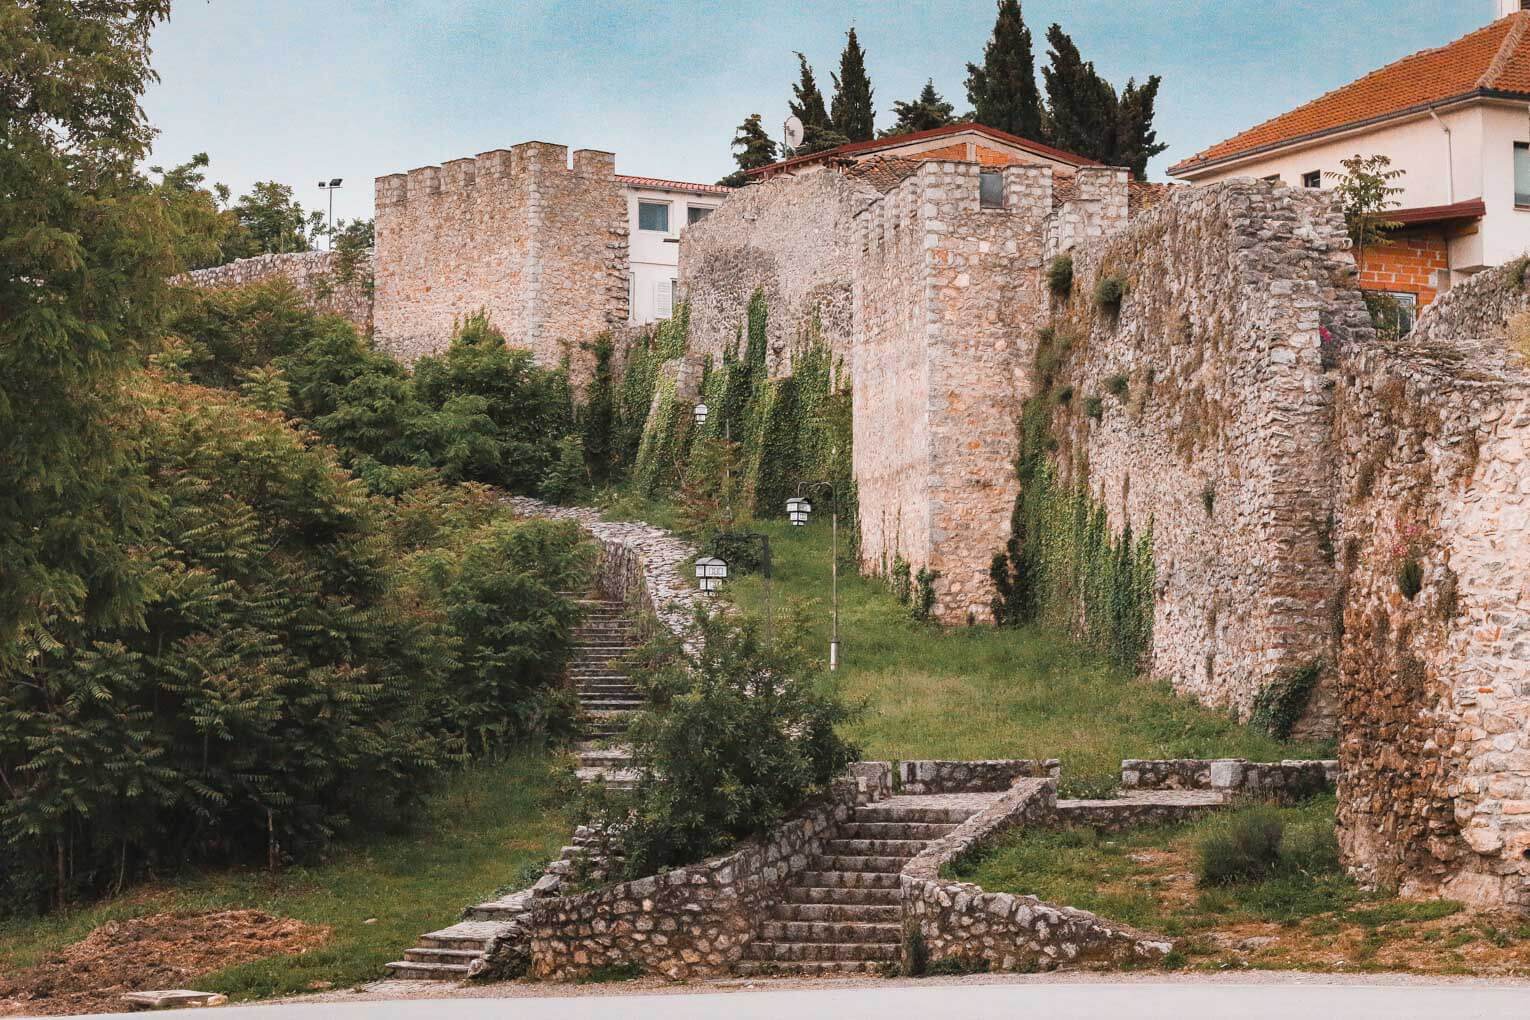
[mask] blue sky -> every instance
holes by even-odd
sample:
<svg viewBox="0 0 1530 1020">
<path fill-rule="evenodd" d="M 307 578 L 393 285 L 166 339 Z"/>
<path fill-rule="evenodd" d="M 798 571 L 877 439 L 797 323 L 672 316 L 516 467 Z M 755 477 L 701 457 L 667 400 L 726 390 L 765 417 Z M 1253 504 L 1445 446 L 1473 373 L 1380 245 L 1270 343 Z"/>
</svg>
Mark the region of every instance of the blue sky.
<svg viewBox="0 0 1530 1020">
<path fill-rule="evenodd" d="M 174 164 L 201 150 L 211 154 L 213 177 L 241 192 L 260 179 L 292 183 L 305 206 L 321 205 L 316 180 L 343 176 L 336 217 L 371 215 L 373 177 L 536 139 L 615 151 L 620 172 L 711 182 L 733 169 L 728 143 L 744 115 L 760 111 L 768 125 L 780 125 L 796 74 L 795 49 L 805 51 L 827 95 L 847 26 L 854 24 L 867 53 L 880 127 L 890 122 L 892 100 L 913 98 L 928 76 L 959 111 L 966 109 L 965 63 L 979 58 L 993 24 L 994 0 L 942 2 L 625 2 L 582 0 L 178 0 L 171 21 L 156 32 L 154 63 L 162 78 L 145 99 L 150 118 L 161 132 L 154 160 Z M 1449 41 L 1492 20 L 1494 0 L 1023 0 L 1024 13 L 1038 44 L 1038 67 L 1045 61 L 1044 29 L 1056 20 L 1118 88 L 1131 76 L 1163 75 L 1156 128 L 1171 148 L 1149 168 L 1155 178 L 1172 162 L 1401 56 Z"/>
</svg>

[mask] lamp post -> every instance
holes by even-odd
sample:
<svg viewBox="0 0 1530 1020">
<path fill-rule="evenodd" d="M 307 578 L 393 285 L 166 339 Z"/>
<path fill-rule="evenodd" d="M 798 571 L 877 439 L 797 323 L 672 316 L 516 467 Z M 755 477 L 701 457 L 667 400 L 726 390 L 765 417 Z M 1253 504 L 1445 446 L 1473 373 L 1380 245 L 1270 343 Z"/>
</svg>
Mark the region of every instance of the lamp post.
<svg viewBox="0 0 1530 1020">
<path fill-rule="evenodd" d="M 837 590 L 838 567 L 837 536 L 838 502 L 836 489 L 832 482 L 820 481 L 806 486 L 811 490 L 827 489 L 830 497 L 832 510 L 831 521 L 831 633 L 829 659 L 829 669 L 836 672 L 839 658 L 839 612 Z M 813 507 L 807 498 L 799 496 L 787 500 L 787 512 L 791 525 L 799 527 L 807 525 Z"/>
<path fill-rule="evenodd" d="M 709 416 L 709 409 L 707 404 L 703 403 L 697 403 L 693 410 L 693 415 L 694 421 L 697 427 L 704 426 Z"/>
<path fill-rule="evenodd" d="M 329 208 L 327 234 L 327 250 L 333 250 L 333 192 L 341 188 L 344 179 L 334 178 L 327 181 L 318 181 L 318 188 L 328 193 Z"/>
<path fill-rule="evenodd" d="M 724 561 L 715 557 L 701 557 L 695 561 L 695 574 L 698 581 L 698 586 L 703 593 L 714 596 L 720 589 L 723 582 L 728 577 L 728 567 Z"/>
</svg>

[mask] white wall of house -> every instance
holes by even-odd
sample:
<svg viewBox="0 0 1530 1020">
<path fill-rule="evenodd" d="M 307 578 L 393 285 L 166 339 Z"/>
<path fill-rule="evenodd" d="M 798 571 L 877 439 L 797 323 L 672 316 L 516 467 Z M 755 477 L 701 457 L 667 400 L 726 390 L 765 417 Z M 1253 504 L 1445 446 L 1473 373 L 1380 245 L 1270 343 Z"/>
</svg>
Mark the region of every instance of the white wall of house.
<svg viewBox="0 0 1530 1020">
<path fill-rule="evenodd" d="M 679 239 L 691 216 L 690 209 L 709 210 L 719 207 L 725 196 L 662 188 L 629 186 L 626 190 L 629 221 L 629 321 L 637 326 L 670 317 L 675 296 L 674 286 L 678 277 Z M 657 219 L 654 211 L 644 212 L 643 205 L 665 208 L 665 213 Z M 662 220 L 663 229 L 650 229 Z"/>
<path fill-rule="evenodd" d="M 1301 186 L 1304 174 L 1322 171 L 1324 187 L 1333 187 L 1328 172 L 1341 172 L 1340 160 L 1357 155 L 1386 154 L 1406 174 L 1396 183 L 1404 191 L 1396 198 L 1403 208 L 1444 205 L 1481 197 L 1488 209 L 1481 223 L 1452 237 L 1450 257 L 1457 278 L 1504 262 L 1530 250 L 1530 209 L 1516 208 L 1514 190 L 1514 142 L 1530 142 L 1530 106 L 1518 103 L 1478 101 L 1439 111 L 1439 121 L 1426 114 L 1340 135 L 1183 176 L 1198 185 L 1236 177 L 1265 177 L 1277 174 L 1286 184 Z"/>
</svg>

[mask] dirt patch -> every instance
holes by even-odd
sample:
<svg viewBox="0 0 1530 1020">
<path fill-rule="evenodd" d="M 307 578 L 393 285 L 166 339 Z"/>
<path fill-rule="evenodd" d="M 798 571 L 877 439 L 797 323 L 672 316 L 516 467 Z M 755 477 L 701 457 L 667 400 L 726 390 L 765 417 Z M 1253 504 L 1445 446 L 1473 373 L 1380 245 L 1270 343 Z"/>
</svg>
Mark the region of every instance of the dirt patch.
<svg viewBox="0 0 1530 1020">
<path fill-rule="evenodd" d="M 121 995 L 130 991 L 189 987 L 199 975 L 269 956 L 299 954 L 328 940 L 330 928 L 247 910 L 191 914 L 162 914 L 106 923 L 44 962 L 12 975 L 0 975 L 0 1015 L 53 1015 L 122 1010 Z"/>
</svg>

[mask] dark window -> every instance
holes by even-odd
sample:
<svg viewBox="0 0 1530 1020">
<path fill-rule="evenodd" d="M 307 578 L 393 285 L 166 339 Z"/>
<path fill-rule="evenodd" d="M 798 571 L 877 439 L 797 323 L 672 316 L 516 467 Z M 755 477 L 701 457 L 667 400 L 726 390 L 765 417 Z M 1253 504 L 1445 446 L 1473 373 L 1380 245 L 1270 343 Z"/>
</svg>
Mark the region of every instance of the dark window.
<svg viewBox="0 0 1530 1020">
<path fill-rule="evenodd" d="M 1303 188 L 1317 189 L 1322 187 L 1322 173 L 1319 169 L 1302 174 L 1301 180 Z"/>
<path fill-rule="evenodd" d="M 714 211 L 708 207 L 687 206 L 687 224 L 693 224 L 704 219 Z"/>
<path fill-rule="evenodd" d="M 982 171 L 980 175 L 980 208 L 1000 209 L 1004 207 L 1004 182 L 1002 172 L 994 171 Z"/>
<path fill-rule="evenodd" d="M 1281 183 L 1281 177 L 1278 173 L 1266 176 L 1262 180 L 1272 183 Z"/>
<path fill-rule="evenodd" d="M 1385 327 L 1395 330 L 1395 335 L 1399 337 L 1407 336 L 1411 331 L 1416 320 L 1418 300 L 1417 294 L 1409 292 L 1376 292 L 1384 301 L 1372 303 L 1372 314 L 1378 328 Z"/>
<path fill-rule="evenodd" d="M 669 205 L 664 203 L 639 202 L 639 228 L 643 230 L 663 232 L 667 233 L 669 229 Z"/>
<path fill-rule="evenodd" d="M 1515 201 L 1516 206 L 1530 206 L 1530 144 L 1524 143 L 1514 143 L 1514 179 Z"/>
</svg>

